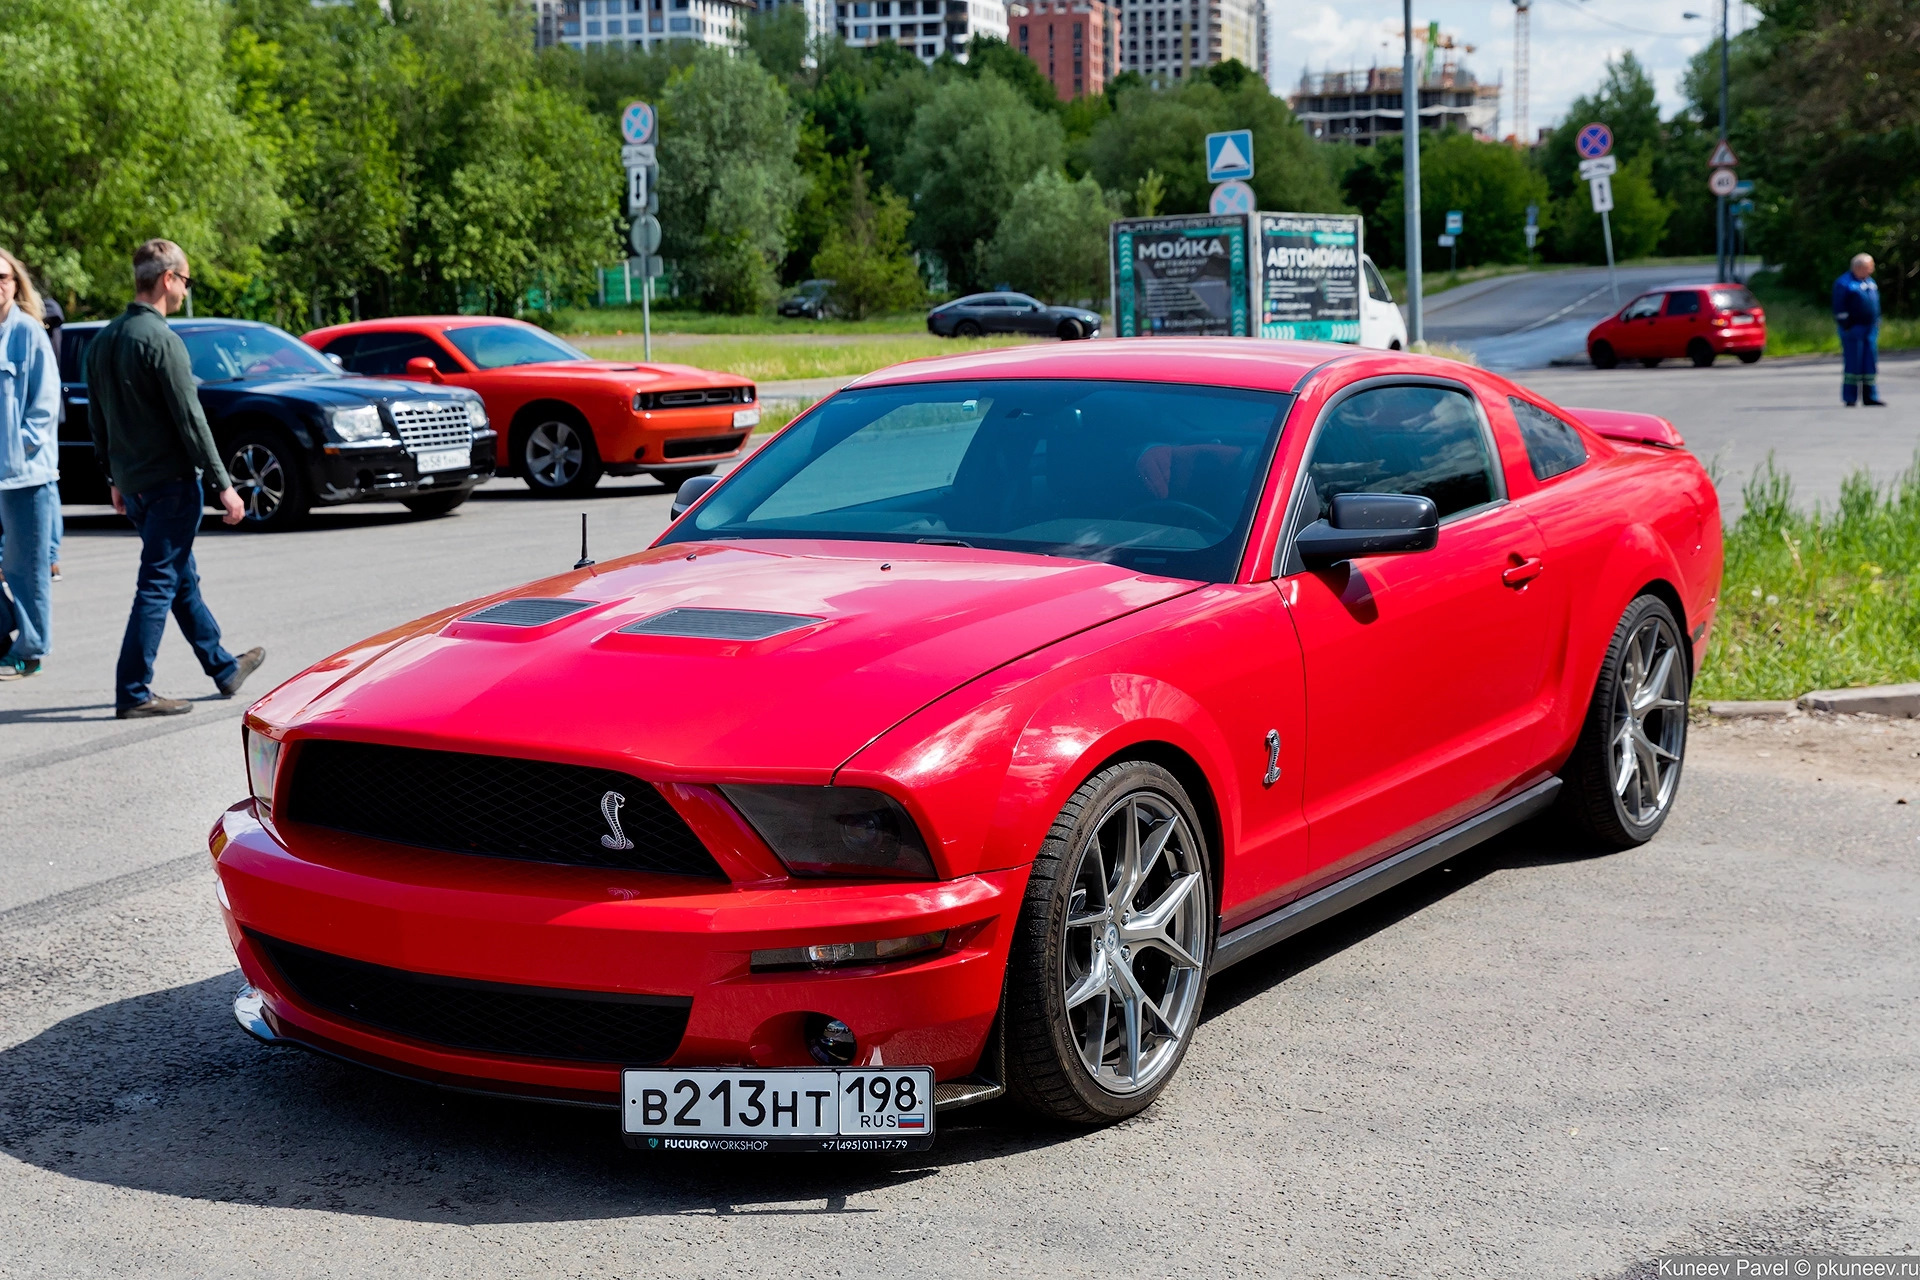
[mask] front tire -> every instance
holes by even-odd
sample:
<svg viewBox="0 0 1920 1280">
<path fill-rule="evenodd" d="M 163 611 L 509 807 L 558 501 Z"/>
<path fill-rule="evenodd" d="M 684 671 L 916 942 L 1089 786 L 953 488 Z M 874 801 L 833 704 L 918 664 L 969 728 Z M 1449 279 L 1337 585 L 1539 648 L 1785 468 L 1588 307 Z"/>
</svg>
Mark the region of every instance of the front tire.
<svg viewBox="0 0 1920 1280">
<path fill-rule="evenodd" d="M 251 531 L 276 532 L 296 527 L 305 520 L 313 501 L 301 452 L 287 432 L 271 426 L 244 427 L 228 442 L 226 466 L 246 513 L 239 527 Z"/>
<path fill-rule="evenodd" d="M 1593 343 L 1589 350 L 1590 362 L 1596 369 L 1607 370 L 1615 368 L 1618 363 L 1618 357 L 1610 343 L 1603 340 Z"/>
<path fill-rule="evenodd" d="M 600 480 L 602 467 L 592 433 L 582 420 L 553 413 L 534 423 L 519 432 L 516 449 L 518 469 L 529 488 L 539 495 L 549 497 L 568 497 L 590 492 Z"/>
<path fill-rule="evenodd" d="M 1681 628 L 1669 606 L 1655 595 L 1637 597 L 1625 612 L 1608 647 L 1580 737 L 1563 775 L 1562 811 L 1576 832 L 1597 846 L 1611 851 L 1635 847 L 1652 838 L 1671 811 L 1684 763 L 1691 671 Z"/>
<path fill-rule="evenodd" d="M 1139 1113 L 1154 1101 L 1175 1073 L 1198 1025 L 1214 938 L 1215 912 L 1209 855 L 1196 811 L 1180 782 L 1159 765 L 1133 760 L 1106 768 L 1078 788 L 1059 813 L 1035 860 L 1010 957 L 1006 1015 L 1008 1086 L 1013 1097 L 1029 1110 L 1053 1120 L 1082 1125 L 1108 1124 Z"/>
<path fill-rule="evenodd" d="M 1058 338 L 1063 341 L 1071 341 L 1078 340 L 1085 336 L 1083 326 L 1076 320 L 1070 318 L 1061 321 L 1056 331 Z"/>
<path fill-rule="evenodd" d="M 1688 344 L 1687 354 L 1695 368 L 1709 368 L 1715 361 L 1716 353 L 1711 344 L 1702 338 L 1695 338 Z"/>
</svg>

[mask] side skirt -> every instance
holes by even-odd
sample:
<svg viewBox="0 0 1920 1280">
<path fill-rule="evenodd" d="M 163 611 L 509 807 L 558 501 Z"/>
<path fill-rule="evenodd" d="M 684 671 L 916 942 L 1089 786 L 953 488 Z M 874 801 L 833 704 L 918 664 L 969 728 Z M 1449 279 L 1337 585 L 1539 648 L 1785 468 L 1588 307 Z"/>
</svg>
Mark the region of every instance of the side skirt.
<svg viewBox="0 0 1920 1280">
<path fill-rule="evenodd" d="M 1220 937 L 1211 972 L 1219 972 L 1438 865 L 1550 807 L 1563 783 L 1557 776 L 1544 781 L 1474 817 Z"/>
</svg>

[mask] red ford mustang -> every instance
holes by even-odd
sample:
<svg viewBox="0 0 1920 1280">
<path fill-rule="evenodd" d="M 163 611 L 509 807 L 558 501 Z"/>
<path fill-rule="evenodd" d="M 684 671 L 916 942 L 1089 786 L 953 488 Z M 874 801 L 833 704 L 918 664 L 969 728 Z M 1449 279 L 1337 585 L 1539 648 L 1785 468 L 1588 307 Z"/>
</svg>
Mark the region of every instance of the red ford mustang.
<svg viewBox="0 0 1920 1280">
<path fill-rule="evenodd" d="M 916 1147 L 931 1139 L 935 1109 L 1008 1092 L 1047 1117 L 1097 1124 L 1139 1112 L 1164 1088 L 1193 1040 L 1209 976 L 1534 814 L 1604 848 L 1647 841 L 1671 811 L 1683 764 L 1689 685 L 1715 610 L 1722 551 L 1716 491 L 1667 421 L 1643 415 L 1560 409 L 1492 373 L 1418 355 L 1255 341 L 1143 340 L 992 352 L 902 365 L 864 378 L 800 418 L 694 504 L 650 549 L 436 614 L 370 639 L 299 674 L 251 708 L 244 729 L 252 795 L 222 816 L 211 838 L 225 920 L 248 984 L 235 1010 L 254 1033 L 447 1086 L 616 1107 L 628 1142 L 649 1146 Z"/>
<path fill-rule="evenodd" d="M 354 373 L 453 384 L 479 392 L 503 439 L 499 472 L 520 475 L 531 490 L 544 496 L 572 496 L 592 490 L 603 476 L 645 473 L 672 488 L 738 454 L 760 417 L 754 383 L 742 377 L 680 365 L 595 360 L 526 322 L 490 317 L 391 317 L 311 330 L 303 339 Z"/>
</svg>

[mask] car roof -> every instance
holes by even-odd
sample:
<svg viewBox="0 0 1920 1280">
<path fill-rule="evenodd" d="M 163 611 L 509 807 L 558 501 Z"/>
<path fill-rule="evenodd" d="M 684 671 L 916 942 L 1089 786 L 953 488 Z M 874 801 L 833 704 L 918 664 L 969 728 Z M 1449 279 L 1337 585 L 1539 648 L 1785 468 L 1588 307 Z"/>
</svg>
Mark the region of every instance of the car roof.
<svg viewBox="0 0 1920 1280">
<path fill-rule="evenodd" d="M 478 315 L 425 315 L 390 317 L 347 322 L 338 325 L 324 326 L 309 332 L 331 336 L 348 333 L 379 332 L 405 329 L 434 328 L 442 329 L 489 324 L 504 324 L 539 329 L 534 325 L 516 318 Z"/>
<path fill-rule="evenodd" d="M 1184 383 L 1291 392 L 1309 372 L 1332 361 L 1357 355 L 1380 357 L 1389 353 L 1336 344 L 1241 338 L 1140 338 L 1134 339 L 1029 345 L 911 361 L 868 374 L 849 384 L 852 388 L 977 377 L 1072 378 Z"/>
</svg>

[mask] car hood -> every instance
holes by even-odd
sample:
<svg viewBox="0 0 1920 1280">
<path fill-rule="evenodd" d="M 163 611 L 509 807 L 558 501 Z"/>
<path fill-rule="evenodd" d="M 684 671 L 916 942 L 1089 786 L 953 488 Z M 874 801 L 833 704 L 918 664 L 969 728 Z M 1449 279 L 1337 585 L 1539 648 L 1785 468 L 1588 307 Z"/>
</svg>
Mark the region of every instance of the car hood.
<svg viewBox="0 0 1920 1280">
<path fill-rule="evenodd" d="M 337 377 L 248 379 L 200 384 L 199 390 L 204 395 L 220 398 L 263 396 L 306 403 L 324 407 L 346 407 L 373 403 L 384 404 L 407 400 L 455 400 L 463 402 L 475 399 L 475 393 L 459 388 L 354 376 Z"/>
<path fill-rule="evenodd" d="M 1196 583 L 1149 577 L 1107 564 L 956 548 L 851 543 L 762 541 L 747 543 L 678 543 L 534 584 L 430 617 L 329 659 L 278 688 L 253 709 L 267 724 L 304 733 L 471 752 L 611 764 L 657 781 L 785 780 L 820 783 L 873 738 L 945 693 L 987 671 L 1074 633 L 1194 590 Z M 625 629 L 676 608 L 795 614 L 794 629 L 760 640 L 635 633 Z M 584 602 L 586 607 L 541 625 L 511 626 L 473 620 L 472 614 L 501 602 L 528 598 Z"/>
</svg>

